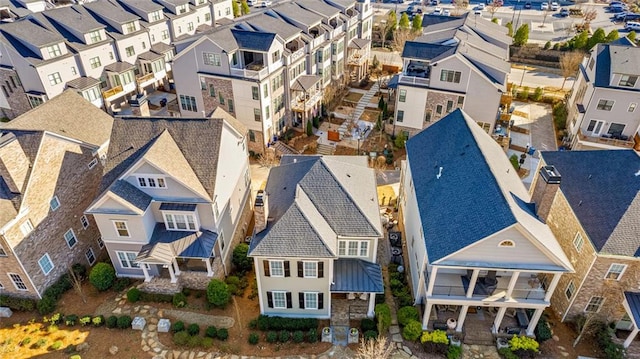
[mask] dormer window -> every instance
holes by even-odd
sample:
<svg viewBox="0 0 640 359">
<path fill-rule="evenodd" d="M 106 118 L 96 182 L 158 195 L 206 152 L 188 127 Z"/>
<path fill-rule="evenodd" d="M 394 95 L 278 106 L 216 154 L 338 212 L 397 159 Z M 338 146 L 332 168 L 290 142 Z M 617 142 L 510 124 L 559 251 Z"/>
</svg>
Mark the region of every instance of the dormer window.
<svg viewBox="0 0 640 359">
<path fill-rule="evenodd" d="M 89 33 L 90 41 L 91 44 L 98 42 L 102 40 L 100 30 L 96 30 Z"/>
<path fill-rule="evenodd" d="M 156 11 L 150 14 L 150 19 L 152 22 L 155 21 L 159 21 L 161 18 L 161 11 Z"/>
<path fill-rule="evenodd" d="M 186 5 L 182 5 L 178 7 L 177 8 L 177 12 L 178 14 L 182 14 L 186 12 L 187 10 L 187 5 L 185 4 Z"/>
<path fill-rule="evenodd" d="M 166 189 L 166 182 L 164 177 L 160 176 L 154 176 L 147 175 L 143 176 L 139 176 L 137 177 L 138 183 L 138 187 L 143 188 L 157 188 Z"/>
<path fill-rule="evenodd" d="M 635 87 L 636 81 L 637 83 L 638 76 L 625 75 L 621 75 L 621 77 L 618 85 L 624 87 Z"/>
<path fill-rule="evenodd" d="M 127 34 L 130 33 L 137 31 L 136 30 L 135 22 L 131 22 L 124 24 L 125 33 Z"/>
<path fill-rule="evenodd" d="M 50 58 L 54 58 L 59 56 L 61 55 L 61 51 L 59 46 L 60 45 L 56 44 L 47 47 L 47 51 L 49 55 Z"/>
</svg>

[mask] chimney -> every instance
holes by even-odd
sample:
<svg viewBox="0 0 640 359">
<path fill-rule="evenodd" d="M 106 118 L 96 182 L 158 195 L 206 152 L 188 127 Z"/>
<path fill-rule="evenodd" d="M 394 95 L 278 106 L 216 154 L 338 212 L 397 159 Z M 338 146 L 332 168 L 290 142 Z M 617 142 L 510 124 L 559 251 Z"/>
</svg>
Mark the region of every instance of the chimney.
<svg viewBox="0 0 640 359">
<path fill-rule="evenodd" d="M 259 190 L 256 196 L 254 207 L 254 232 L 258 233 L 266 229 L 268 220 L 268 196 L 263 190 Z"/>
<path fill-rule="evenodd" d="M 139 94 L 128 101 L 132 111 L 132 115 L 135 116 L 150 117 L 149 105 L 147 97 L 145 94 Z"/>
<path fill-rule="evenodd" d="M 0 175 L 4 180 L 12 193 L 21 193 L 23 189 L 26 180 L 30 165 L 30 162 L 16 138 L 12 133 L 7 133 L 0 136 Z"/>
<path fill-rule="evenodd" d="M 561 182 L 561 174 L 551 165 L 540 167 L 539 175 L 532 194 L 532 201 L 535 203 L 537 215 L 545 224 L 550 211 L 551 206 Z"/>
</svg>

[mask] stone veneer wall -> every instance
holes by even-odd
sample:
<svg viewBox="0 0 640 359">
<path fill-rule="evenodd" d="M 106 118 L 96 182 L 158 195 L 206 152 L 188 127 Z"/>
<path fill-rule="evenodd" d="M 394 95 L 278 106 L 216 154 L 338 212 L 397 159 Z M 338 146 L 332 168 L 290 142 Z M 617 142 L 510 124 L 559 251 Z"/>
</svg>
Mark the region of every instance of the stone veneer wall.
<svg viewBox="0 0 640 359">
<path fill-rule="evenodd" d="M 6 89 L 9 95 L 7 98 L 10 108 L 8 109 L 2 108 L 2 114 L 8 118 L 12 119 L 32 109 L 17 73 L 15 70 L 4 68 L 0 68 L 0 85 L 3 85 Z M 16 86 L 13 86 L 14 82 Z"/>
<path fill-rule="evenodd" d="M 430 110 L 432 114 L 430 122 L 434 122 L 446 116 L 449 112 L 446 112 L 447 107 L 447 101 L 453 101 L 451 112 L 457 108 L 458 108 L 458 97 L 463 96 L 462 94 L 456 94 L 446 93 L 430 90 L 429 89 L 427 96 L 426 104 L 425 109 L 425 115 Z M 442 111 L 440 115 L 436 114 L 436 109 L 437 105 L 442 105 Z M 424 121 L 424 123 L 430 123 L 425 121 Z"/>
<path fill-rule="evenodd" d="M 252 152 L 256 154 L 263 154 L 265 150 L 264 137 L 263 131 L 248 130 L 253 132 L 254 136 L 254 140 L 253 142 L 248 134 L 247 135 L 248 151 Z"/>
<path fill-rule="evenodd" d="M 204 77 L 206 89 L 202 90 L 202 96 L 204 104 L 204 109 L 207 114 L 212 113 L 217 107 L 221 107 L 235 117 L 235 100 L 234 103 L 234 111 L 230 111 L 228 105 L 228 99 L 234 100 L 232 82 L 233 81 L 217 78 Z M 215 96 L 210 96 L 209 86 L 214 85 Z M 220 93 L 224 99 L 224 105 L 219 103 Z"/>
</svg>

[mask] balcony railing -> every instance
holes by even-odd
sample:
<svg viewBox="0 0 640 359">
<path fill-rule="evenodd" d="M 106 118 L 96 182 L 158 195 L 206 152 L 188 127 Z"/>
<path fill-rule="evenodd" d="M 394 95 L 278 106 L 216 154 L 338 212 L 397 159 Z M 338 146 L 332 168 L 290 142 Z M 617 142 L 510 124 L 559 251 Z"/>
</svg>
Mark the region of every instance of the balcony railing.
<svg viewBox="0 0 640 359">
<path fill-rule="evenodd" d="M 579 129 L 577 135 L 579 140 L 583 142 L 589 142 L 602 145 L 618 147 L 625 148 L 633 148 L 635 144 L 633 140 L 626 140 L 610 138 L 599 136 L 593 136 L 585 135 L 582 131 L 582 129 Z"/>
<path fill-rule="evenodd" d="M 429 78 L 414 76 L 404 75 L 400 75 L 399 77 L 399 81 L 400 83 L 413 84 L 424 85 L 428 86 L 430 82 Z"/>
<path fill-rule="evenodd" d="M 454 299 L 465 299 L 468 288 L 462 284 L 463 275 L 452 273 L 442 273 L 438 272 L 436 275 L 436 282 L 433 288 L 432 296 L 459 297 Z M 539 280 L 527 276 L 521 275 L 516 282 L 511 294 L 511 298 L 518 300 L 544 300 L 546 293 Z M 511 276 L 498 276 L 495 287 L 491 288 L 491 292 L 482 293 L 482 286 L 480 282 L 483 278 L 479 276 L 471 298 L 473 300 L 485 300 L 490 297 L 493 300 L 500 300 L 505 298 L 511 278 Z M 425 284 L 428 288 L 428 275 L 425 275 Z"/>
<path fill-rule="evenodd" d="M 264 67 L 265 66 L 259 67 L 255 65 L 254 69 L 251 69 L 250 65 L 243 69 L 235 68 L 231 68 L 231 75 L 236 76 L 253 79 L 262 79 L 268 75 L 268 68 Z"/>
<path fill-rule="evenodd" d="M 149 73 L 136 79 L 137 84 L 139 85 L 150 80 L 151 80 L 155 79 L 154 74 L 155 73 Z"/>
<path fill-rule="evenodd" d="M 305 100 L 299 100 L 294 98 L 291 102 L 291 106 L 292 110 L 297 111 L 304 111 L 307 109 L 309 109 L 319 101 L 322 99 L 322 93 L 321 91 L 317 91 L 317 92 Z"/>
<path fill-rule="evenodd" d="M 105 98 L 109 98 L 114 96 L 124 91 L 122 85 L 117 85 L 119 86 L 116 86 L 107 90 L 103 91 L 103 97 Z"/>
<path fill-rule="evenodd" d="M 287 61 L 286 64 L 289 65 L 301 58 L 305 56 L 305 49 L 304 47 L 302 48 L 297 50 L 287 57 Z"/>
<path fill-rule="evenodd" d="M 354 52 L 349 56 L 348 61 L 347 61 L 349 65 L 359 65 L 363 64 L 368 57 L 367 54 L 358 52 Z"/>
</svg>

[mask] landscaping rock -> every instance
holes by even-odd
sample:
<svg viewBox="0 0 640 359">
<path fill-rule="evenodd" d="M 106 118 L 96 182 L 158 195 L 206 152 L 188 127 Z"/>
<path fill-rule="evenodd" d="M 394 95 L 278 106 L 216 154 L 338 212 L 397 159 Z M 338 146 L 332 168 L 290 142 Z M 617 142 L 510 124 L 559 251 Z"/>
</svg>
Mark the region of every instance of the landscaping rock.
<svg viewBox="0 0 640 359">
<path fill-rule="evenodd" d="M 132 329 L 135 330 L 143 330 L 146 324 L 146 322 L 145 318 L 141 317 L 135 317 L 132 322 Z"/>
<path fill-rule="evenodd" d="M 412 355 L 412 352 L 410 348 L 406 346 L 403 346 L 403 349 L 407 354 Z"/>
<path fill-rule="evenodd" d="M 393 335 L 395 334 L 399 334 L 400 332 L 400 330 L 399 326 L 391 326 L 389 329 L 389 333 Z"/>
<path fill-rule="evenodd" d="M 399 343 L 403 342 L 403 338 L 402 338 L 401 334 L 395 334 L 393 335 L 392 336 L 392 341 L 398 343 Z"/>
<path fill-rule="evenodd" d="M 0 307 L 0 318 L 8 318 L 12 316 L 12 312 L 10 308 L 6 307 Z"/>
<path fill-rule="evenodd" d="M 165 332 L 169 332 L 171 325 L 171 323 L 169 319 L 160 319 L 157 326 L 157 331 L 160 332 L 164 333 Z"/>
<path fill-rule="evenodd" d="M 76 350 L 79 352 L 85 352 L 89 350 L 89 344 L 85 342 L 84 342 L 82 343 L 81 343 L 76 346 Z"/>
<path fill-rule="evenodd" d="M 119 349 L 118 348 L 118 347 L 114 345 L 109 348 L 109 352 L 111 355 L 115 355 L 117 354 Z"/>
</svg>

